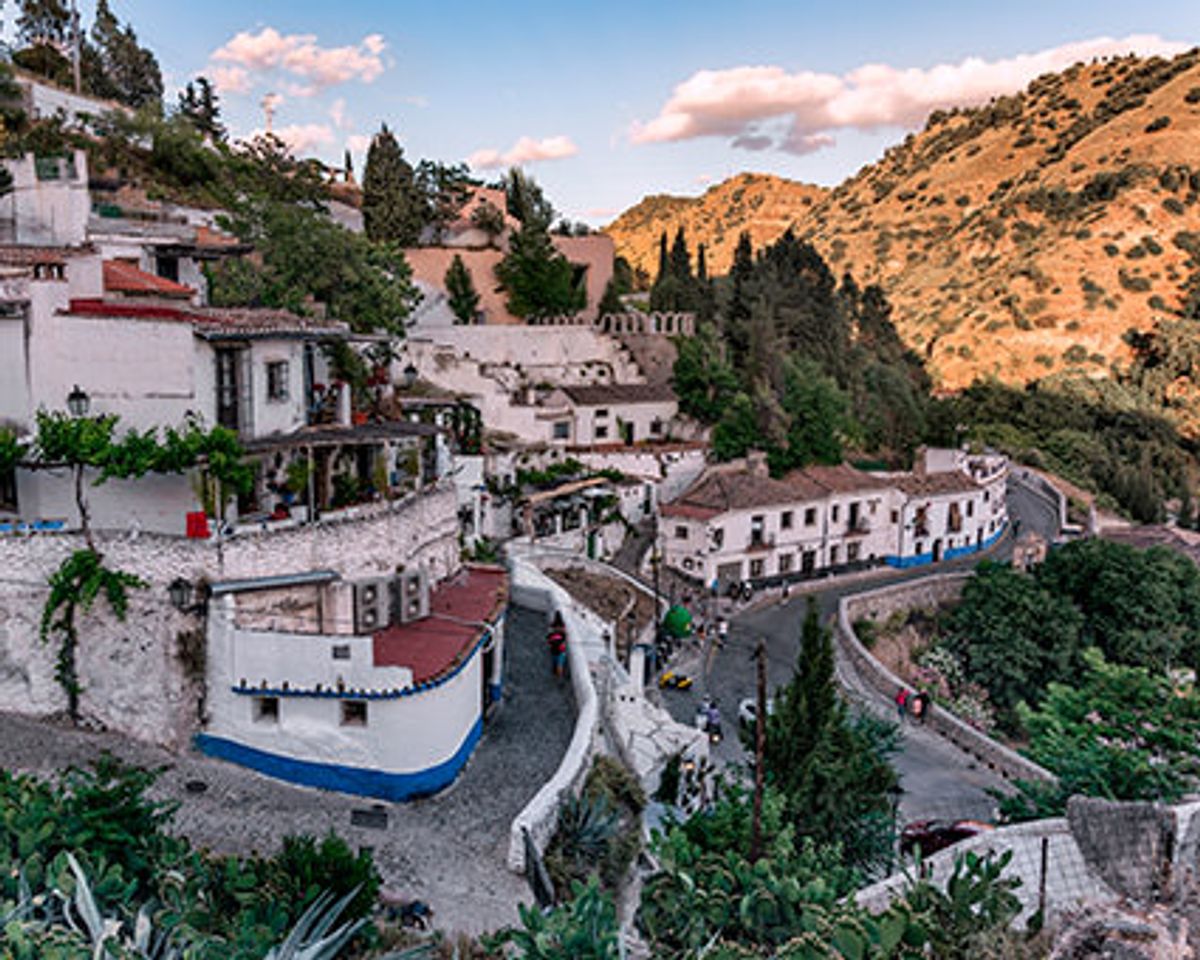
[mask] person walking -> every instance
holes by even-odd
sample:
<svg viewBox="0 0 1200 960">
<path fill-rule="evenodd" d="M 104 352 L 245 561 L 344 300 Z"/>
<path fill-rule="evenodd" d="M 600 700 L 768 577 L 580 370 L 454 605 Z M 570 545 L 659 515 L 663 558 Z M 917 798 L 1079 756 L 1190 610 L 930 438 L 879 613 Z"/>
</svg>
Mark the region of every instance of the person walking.
<svg viewBox="0 0 1200 960">
<path fill-rule="evenodd" d="M 729 629 L 729 621 L 724 617 L 720 617 L 717 622 L 717 644 L 718 648 L 723 648 L 728 637 Z"/>
<path fill-rule="evenodd" d="M 895 697 L 895 702 L 897 706 L 899 720 L 902 724 L 906 718 L 909 696 L 909 692 L 906 687 L 901 687 Z"/>
<path fill-rule="evenodd" d="M 567 639 L 564 622 L 560 612 L 556 612 L 547 636 L 547 642 L 551 658 L 552 671 L 555 677 L 564 677 L 566 664 L 566 649 Z"/>
</svg>

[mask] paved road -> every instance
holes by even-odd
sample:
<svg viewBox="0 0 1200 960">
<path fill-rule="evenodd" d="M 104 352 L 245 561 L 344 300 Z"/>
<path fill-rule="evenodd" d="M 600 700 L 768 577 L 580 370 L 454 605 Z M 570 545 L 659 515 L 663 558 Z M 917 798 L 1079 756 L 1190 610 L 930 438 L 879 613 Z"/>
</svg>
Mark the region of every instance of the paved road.
<svg viewBox="0 0 1200 960">
<path fill-rule="evenodd" d="M 732 617 L 729 642 L 711 657 L 711 671 L 691 692 L 663 691 L 664 703 L 679 721 L 691 722 L 701 698 L 710 693 L 719 699 L 727 733 L 732 734 L 716 747 L 715 756 L 728 763 L 744 762 L 745 755 L 735 731 L 737 702 L 754 694 L 754 666 L 750 656 L 759 637 L 765 638 L 768 658 L 768 690 L 773 690 L 790 681 L 798 653 L 800 629 L 808 599 L 796 590 L 786 604 L 767 599 Z M 995 803 L 986 790 L 1004 788 L 1004 781 L 949 744 L 924 729 L 906 724 L 900 752 L 894 760 L 904 790 L 900 810 L 902 821 L 934 817 L 991 817 Z M 816 596 L 823 622 L 829 622 L 836 614 L 837 602 L 844 596 L 881 586 L 954 570 L 971 569 L 980 558 L 964 557 L 937 565 L 902 571 L 881 570 L 834 586 L 813 585 L 805 591 Z M 1008 496 L 1009 516 L 1018 521 L 1020 530 L 1033 529 L 1052 540 L 1058 533 L 1058 511 L 1048 499 L 1012 482 Z M 891 709 L 862 687 L 851 691 L 851 702 L 894 719 Z M 1002 560 L 1011 557 L 1012 535 L 1008 535 L 987 556 Z M 699 677 L 698 655 L 693 655 L 694 673 Z M 844 677 L 843 681 L 855 686 L 856 677 Z"/>
</svg>

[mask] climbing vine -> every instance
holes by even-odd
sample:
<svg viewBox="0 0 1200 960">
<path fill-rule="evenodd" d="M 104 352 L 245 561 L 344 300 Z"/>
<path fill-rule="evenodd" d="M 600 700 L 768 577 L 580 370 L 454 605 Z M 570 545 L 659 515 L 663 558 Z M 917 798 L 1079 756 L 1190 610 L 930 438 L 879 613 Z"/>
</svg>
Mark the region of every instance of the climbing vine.
<svg viewBox="0 0 1200 960">
<path fill-rule="evenodd" d="M 50 591 L 42 615 L 39 635 L 44 643 L 57 633 L 59 640 L 55 677 L 68 697 L 68 712 L 73 723 L 79 721 L 79 697 L 82 689 L 78 677 L 76 657 L 78 643 L 77 612 L 90 610 L 97 596 L 103 593 L 110 608 L 118 620 L 124 621 L 128 608 L 128 589 L 146 587 L 145 581 L 130 573 L 106 568 L 99 553 L 90 547 L 73 552 L 48 579 Z"/>
</svg>

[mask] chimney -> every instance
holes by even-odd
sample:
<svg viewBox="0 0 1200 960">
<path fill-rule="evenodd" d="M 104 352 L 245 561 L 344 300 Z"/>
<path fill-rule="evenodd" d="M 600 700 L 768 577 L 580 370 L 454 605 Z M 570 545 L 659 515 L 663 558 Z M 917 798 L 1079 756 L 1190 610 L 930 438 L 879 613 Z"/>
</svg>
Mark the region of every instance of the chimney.
<svg viewBox="0 0 1200 960">
<path fill-rule="evenodd" d="M 759 450 L 750 450 L 746 456 L 746 468 L 748 472 L 757 476 L 765 477 L 769 477 L 769 471 L 766 452 Z"/>
</svg>

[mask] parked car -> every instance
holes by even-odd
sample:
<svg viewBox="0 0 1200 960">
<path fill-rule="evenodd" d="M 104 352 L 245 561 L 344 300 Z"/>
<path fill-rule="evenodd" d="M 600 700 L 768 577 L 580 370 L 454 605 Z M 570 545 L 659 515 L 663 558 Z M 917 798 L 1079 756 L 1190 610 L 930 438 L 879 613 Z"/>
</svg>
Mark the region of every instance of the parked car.
<svg viewBox="0 0 1200 960">
<path fill-rule="evenodd" d="M 738 705 L 738 718 L 740 725 L 751 729 L 755 725 L 757 717 L 757 702 L 756 698 L 751 697 L 742 699 Z M 773 715 L 774 709 L 773 697 L 766 700 L 766 709 L 768 716 Z"/>
<path fill-rule="evenodd" d="M 956 821 L 938 820 L 924 820 L 911 822 L 902 829 L 900 839 L 900 850 L 902 855 L 910 855 L 919 847 L 923 856 L 927 857 L 963 840 L 995 829 L 994 825 L 978 820 L 965 819 Z"/>
</svg>

